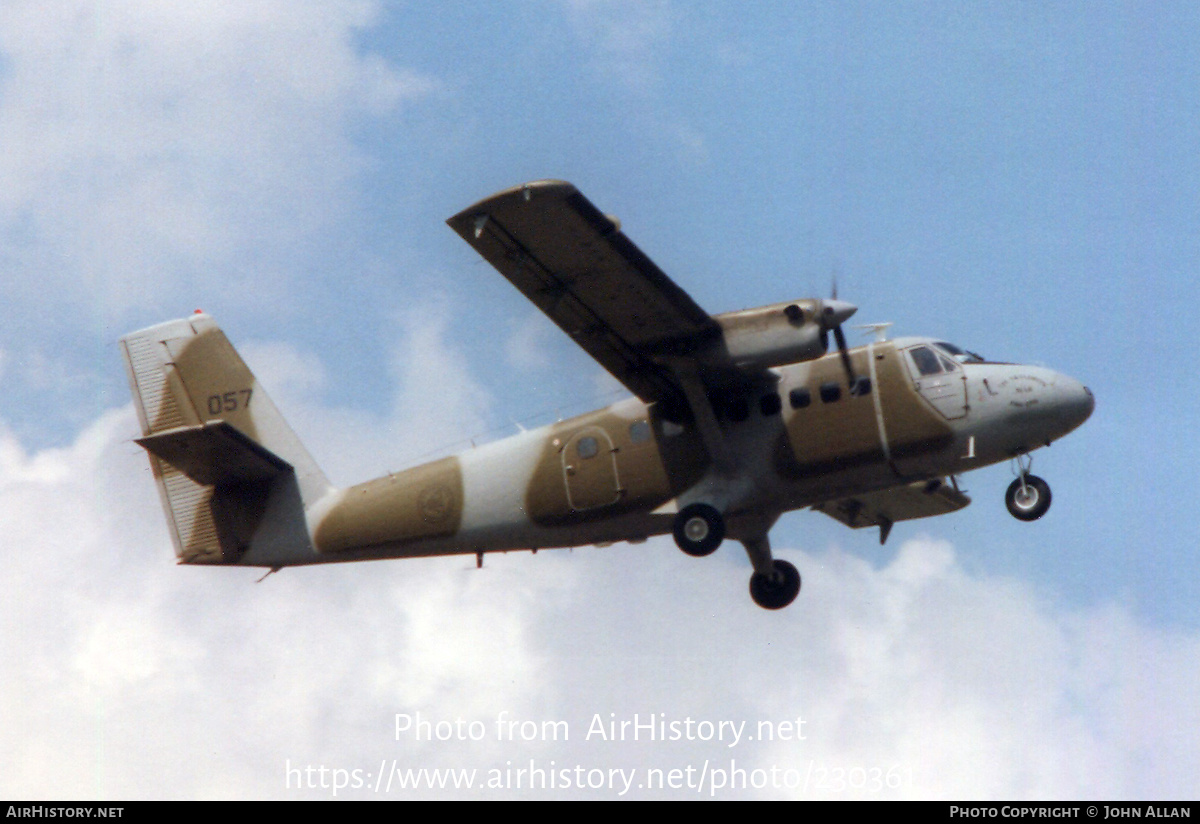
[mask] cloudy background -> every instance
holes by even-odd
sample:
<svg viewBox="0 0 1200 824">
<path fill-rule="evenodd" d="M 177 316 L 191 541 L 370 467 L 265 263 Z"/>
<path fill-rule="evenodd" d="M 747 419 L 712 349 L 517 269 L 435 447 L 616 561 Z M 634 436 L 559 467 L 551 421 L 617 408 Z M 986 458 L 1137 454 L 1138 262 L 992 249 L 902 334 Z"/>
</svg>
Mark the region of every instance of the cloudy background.
<svg viewBox="0 0 1200 824">
<path fill-rule="evenodd" d="M 1197 263 L 1200 259 L 1200 71 L 1194 57 L 1200 14 L 1192 4 L 697 3 L 527 0 L 488 4 L 250 0 L 189 4 L 9 0 L 0 6 L 0 265 L 0 795 L 13 798 L 321 798 L 360 771 L 338 798 L 614 796 L 607 771 L 639 769 L 631 797 L 694 797 L 698 773 L 736 769 L 791 785 L 721 789 L 720 797 L 1194 798 L 1199 771 L 1200 567 L 1195 558 Z M 480 572 L 469 557 L 287 570 L 256 584 L 260 571 L 175 567 L 115 343 L 122 333 L 202 308 L 219 320 L 333 480 L 344 485 L 612 401 L 620 389 L 441 222 L 496 189 L 543 176 L 571 179 L 707 310 L 717 312 L 827 292 L 832 273 L 863 321 L 895 321 L 895 334 L 936 334 L 998 359 L 1044 363 L 1088 382 L 1099 400 L 1092 420 L 1034 461 L 1054 488 L 1055 506 L 1041 522 L 1020 525 L 1003 510 L 1004 465 L 964 478 L 976 504 L 953 517 L 898 525 L 887 547 L 815 513 L 785 515 L 773 532 L 775 547 L 805 574 L 801 597 L 779 614 L 755 608 L 746 593 L 749 565 L 736 543 L 705 560 L 688 559 L 669 542 L 490 557 Z M 604 789 L 373 791 L 381 767 L 475 769 L 477 784 L 532 763 L 545 770 L 604 770 Z M 613 741 L 585 737 L 593 718 L 634 718 L 803 725 L 803 741 Z M 481 724 L 484 741 L 420 741 L 394 732 L 396 714 Z M 497 716 L 569 724 L 569 741 L 496 741 Z M 694 789 L 641 789 L 647 769 L 678 770 Z"/>
</svg>

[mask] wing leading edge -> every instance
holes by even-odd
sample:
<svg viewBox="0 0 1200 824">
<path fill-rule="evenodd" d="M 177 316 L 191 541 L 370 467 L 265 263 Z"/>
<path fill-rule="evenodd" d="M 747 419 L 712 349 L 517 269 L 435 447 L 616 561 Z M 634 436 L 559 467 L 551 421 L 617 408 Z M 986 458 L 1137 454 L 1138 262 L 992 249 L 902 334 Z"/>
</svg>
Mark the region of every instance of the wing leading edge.
<svg viewBox="0 0 1200 824">
<path fill-rule="evenodd" d="M 486 198 L 447 220 L 449 225 L 598 362 L 641 399 L 676 404 L 686 401 L 677 377 L 664 359 L 689 356 L 721 336 L 721 327 L 620 231 L 618 223 L 603 214 L 569 182 L 545 180 L 514 187 Z"/>
</svg>

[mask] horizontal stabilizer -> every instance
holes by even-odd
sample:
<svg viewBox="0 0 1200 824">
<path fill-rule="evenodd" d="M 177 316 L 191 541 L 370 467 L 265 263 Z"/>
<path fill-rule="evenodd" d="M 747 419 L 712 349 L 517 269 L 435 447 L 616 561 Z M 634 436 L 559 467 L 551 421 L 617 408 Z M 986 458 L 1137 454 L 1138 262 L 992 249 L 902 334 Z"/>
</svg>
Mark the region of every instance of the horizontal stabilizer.
<svg viewBox="0 0 1200 824">
<path fill-rule="evenodd" d="M 195 482 L 208 486 L 215 486 L 268 480 L 283 472 L 291 471 L 293 466 L 225 421 L 210 421 L 204 424 L 174 428 L 138 439 L 137 443 L 162 460 L 178 469 Z"/>
<path fill-rule="evenodd" d="M 966 507 L 972 500 L 942 479 L 920 481 L 903 486 L 820 503 L 813 506 L 814 510 L 821 511 L 852 528 L 881 527 L 881 539 L 885 539 L 892 524 L 901 521 L 947 514 Z"/>
</svg>

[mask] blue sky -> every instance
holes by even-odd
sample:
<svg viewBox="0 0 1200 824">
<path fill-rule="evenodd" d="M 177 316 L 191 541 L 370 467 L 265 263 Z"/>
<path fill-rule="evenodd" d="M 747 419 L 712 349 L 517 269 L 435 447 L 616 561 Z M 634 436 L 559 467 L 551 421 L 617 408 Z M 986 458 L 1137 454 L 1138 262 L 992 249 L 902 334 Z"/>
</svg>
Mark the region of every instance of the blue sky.
<svg viewBox="0 0 1200 824">
<path fill-rule="evenodd" d="M 0 8 L 0 318 L 0 543 L 12 595 L 3 607 L 0 788 L 9 797 L 323 797 L 323 789 L 286 787 L 284 764 L 487 766 L 532 758 L 633 769 L 729 756 L 710 744 L 395 742 L 392 716 L 567 718 L 581 735 L 596 712 L 778 721 L 803 714 L 812 737 L 786 748 L 741 744 L 743 764 L 872 770 L 902 765 L 912 780 L 882 797 L 1191 797 L 1200 756 L 1196 742 L 1200 583 L 1188 521 L 1196 491 L 1195 371 L 1187 365 L 1200 256 L 1199 76 L 1193 54 L 1200 14 L 1191 4 L 510 2 L 493 4 L 216 2 L 185 11 L 143 1 L 109 7 L 61 0 Z M 546 176 L 572 180 L 702 306 L 714 313 L 827 292 L 833 274 L 862 321 L 894 321 L 894 334 L 935 334 L 997 359 L 1043 363 L 1086 381 L 1098 397 L 1093 419 L 1034 460 L 1056 497 L 1043 521 L 1021 525 L 1003 511 L 1004 465 L 963 478 L 976 503 L 952 517 L 897 526 L 887 548 L 818 514 L 785 515 L 771 537 L 806 576 L 799 602 L 780 615 L 756 612 L 744 593 L 749 564 L 735 544 L 702 563 L 685 558 L 667 542 L 490 559 L 482 573 L 461 558 L 284 572 L 255 587 L 253 571 L 176 569 L 136 432 L 115 340 L 127 331 L 203 308 L 219 320 L 335 482 L 349 483 L 610 401 L 619 387 L 443 224 L 446 217 L 500 188 Z M 880 792 L 826 785 L 729 792 L 735 796 L 876 797 Z"/>
</svg>

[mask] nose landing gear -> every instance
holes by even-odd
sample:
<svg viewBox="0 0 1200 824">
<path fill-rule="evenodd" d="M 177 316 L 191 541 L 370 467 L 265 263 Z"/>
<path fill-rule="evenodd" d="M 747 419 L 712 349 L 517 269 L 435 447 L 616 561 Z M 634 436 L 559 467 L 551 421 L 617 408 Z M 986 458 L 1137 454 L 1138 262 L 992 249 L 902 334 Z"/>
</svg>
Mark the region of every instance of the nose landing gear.
<svg viewBox="0 0 1200 824">
<path fill-rule="evenodd" d="M 1049 510 L 1052 498 L 1049 486 L 1042 478 L 1028 473 L 1032 462 L 1030 455 L 1016 457 L 1018 476 L 1006 490 L 1006 506 L 1012 516 L 1026 522 L 1037 520 Z"/>
</svg>

